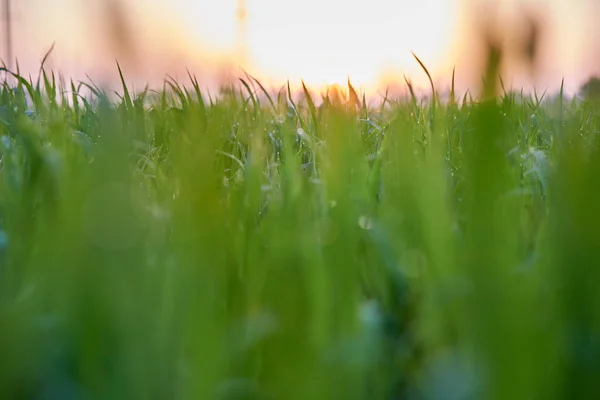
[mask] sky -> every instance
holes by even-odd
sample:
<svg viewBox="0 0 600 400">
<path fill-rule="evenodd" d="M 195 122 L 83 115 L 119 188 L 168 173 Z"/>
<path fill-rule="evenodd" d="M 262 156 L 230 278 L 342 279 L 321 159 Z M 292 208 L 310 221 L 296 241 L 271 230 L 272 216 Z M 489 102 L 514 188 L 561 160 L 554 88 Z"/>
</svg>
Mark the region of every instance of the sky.
<svg viewBox="0 0 600 400">
<path fill-rule="evenodd" d="M 438 85 L 447 87 L 454 67 L 458 86 L 467 88 L 478 83 L 481 61 L 476 22 L 486 12 L 494 17 L 485 26 L 495 26 L 507 50 L 505 81 L 517 87 L 535 84 L 542 89 L 558 87 L 564 77 L 566 87 L 574 90 L 591 74 L 600 73 L 599 46 L 593 39 L 600 37 L 596 22 L 598 13 L 593 0 L 245 0 L 245 19 L 238 19 L 240 0 L 118 0 L 127 19 L 126 40 L 121 36 L 114 40 L 115 21 L 107 25 L 105 0 L 13 0 L 12 21 L 15 55 L 22 71 L 36 73 L 44 53 L 55 43 L 49 66 L 77 79 L 84 79 L 88 75 L 99 80 L 114 80 L 116 73 L 115 58 L 123 65 L 127 76 L 141 86 L 146 82 L 160 83 L 166 74 L 184 78 L 187 67 L 206 84 L 213 84 L 241 67 L 268 84 L 278 85 L 289 79 L 297 84 L 302 80 L 316 89 L 332 83 L 345 84 L 348 77 L 359 87 L 372 90 L 395 83 L 402 83 L 404 73 L 418 86 L 426 87 L 427 79 L 410 52 L 415 53 L 427 66 Z M 534 80 L 529 77 L 526 70 L 512 55 L 518 46 L 524 10 L 531 10 L 546 29 L 540 48 L 539 68 Z M 7 52 L 1 42 L 3 58 Z"/>
</svg>

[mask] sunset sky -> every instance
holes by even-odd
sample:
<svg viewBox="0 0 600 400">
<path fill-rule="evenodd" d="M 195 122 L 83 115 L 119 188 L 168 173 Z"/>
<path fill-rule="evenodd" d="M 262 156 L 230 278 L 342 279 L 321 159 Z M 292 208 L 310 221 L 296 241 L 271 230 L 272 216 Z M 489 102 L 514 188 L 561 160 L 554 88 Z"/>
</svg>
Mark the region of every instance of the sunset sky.
<svg viewBox="0 0 600 400">
<path fill-rule="evenodd" d="M 408 74 L 417 85 L 425 85 L 426 79 L 410 52 L 414 51 L 425 63 L 438 81 L 448 85 L 452 67 L 456 65 L 458 82 L 466 87 L 477 81 L 478 49 L 473 18 L 486 10 L 496 14 L 496 23 L 508 44 L 518 41 L 520 6 L 527 5 L 543 20 L 548 29 L 541 47 L 541 66 L 535 85 L 543 87 L 556 87 L 564 75 L 567 87 L 573 89 L 591 74 L 599 72 L 595 65 L 600 48 L 592 39 L 600 36 L 595 23 L 599 11 L 593 8 L 594 0 L 351 0 L 246 0 L 246 21 L 241 27 L 236 18 L 238 0 L 121 0 L 127 15 L 137 61 L 127 64 L 130 75 L 137 82 L 159 82 L 167 72 L 181 77 L 187 67 L 209 82 L 214 81 L 225 63 L 240 64 L 254 75 L 270 83 L 305 80 L 308 84 L 318 87 L 335 82 L 344 83 L 348 76 L 359 86 L 372 89 Z M 115 75 L 114 58 L 123 55 L 112 46 L 102 7 L 103 0 L 13 0 L 13 26 L 15 52 L 23 71 L 35 71 L 46 50 L 56 41 L 56 47 L 50 65 L 78 78 L 89 76 L 102 78 Z M 508 81 L 517 86 L 531 83 L 518 63 L 508 63 Z"/>
</svg>

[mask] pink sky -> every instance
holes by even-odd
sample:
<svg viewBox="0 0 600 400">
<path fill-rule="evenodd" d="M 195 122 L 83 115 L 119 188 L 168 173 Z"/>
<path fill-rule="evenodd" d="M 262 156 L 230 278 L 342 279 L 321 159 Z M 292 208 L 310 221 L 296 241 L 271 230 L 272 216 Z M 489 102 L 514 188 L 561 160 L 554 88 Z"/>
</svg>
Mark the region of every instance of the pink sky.
<svg viewBox="0 0 600 400">
<path fill-rule="evenodd" d="M 407 73 L 417 85 L 426 85 L 425 77 L 410 52 L 414 51 L 424 62 L 439 82 L 449 86 L 452 67 L 456 65 L 458 84 L 465 88 L 477 81 L 478 51 L 472 18 L 483 10 L 494 11 L 497 24 L 508 46 L 518 40 L 518 24 L 515 19 L 521 14 L 520 4 L 533 6 L 548 28 L 541 50 L 541 67 L 535 85 L 542 88 L 556 88 L 564 76 L 567 88 L 574 90 L 591 74 L 598 72 L 595 63 L 600 47 L 591 39 L 598 36 L 593 0 L 338 0 L 246 0 L 247 19 L 242 32 L 236 20 L 237 0 L 121 0 L 128 14 L 137 60 L 136 65 L 123 60 L 128 77 L 140 85 L 147 81 L 159 84 L 167 72 L 183 78 L 186 66 L 198 75 L 205 84 L 214 83 L 224 63 L 241 64 L 254 75 L 268 83 L 278 84 L 288 79 L 299 83 L 300 78 L 316 88 L 333 82 L 344 83 L 348 76 L 359 86 L 373 91 L 388 77 L 400 78 Z M 15 52 L 24 71 L 35 72 L 43 55 L 54 41 L 56 46 L 50 65 L 80 80 L 87 74 L 96 79 L 115 79 L 114 61 L 118 54 L 109 44 L 109 32 L 102 17 L 102 0 L 13 0 L 13 24 Z M 518 63 L 509 62 L 505 80 L 517 87 L 530 84 Z M 245 54 L 239 49 L 245 45 Z"/>
</svg>

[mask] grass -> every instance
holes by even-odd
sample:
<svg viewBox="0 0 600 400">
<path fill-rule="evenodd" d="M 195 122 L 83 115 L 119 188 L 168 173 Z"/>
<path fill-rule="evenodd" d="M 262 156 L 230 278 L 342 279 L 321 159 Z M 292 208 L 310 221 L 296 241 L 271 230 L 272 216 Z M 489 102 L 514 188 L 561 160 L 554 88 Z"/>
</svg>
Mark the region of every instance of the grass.
<svg viewBox="0 0 600 400">
<path fill-rule="evenodd" d="M 210 99 L 191 75 L 189 85 L 167 79 L 164 91 L 133 93 L 124 85 L 120 99 L 113 100 L 92 84 L 65 83 L 44 69 L 36 82 L 16 75 L 0 87 L 0 397 L 4 399 L 538 399 L 593 398 L 600 369 L 600 268 L 600 232 L 599 145 L 600 108 L 592 101 L 529 97 L 511 93 L 473 100 L 451 93 L 451 102 L 386 99 L 382 107 L 370 108 L 351 86 L 348 102 L 339 96 L 326 97 L 319 107 L 310 97 L 293 100 L 288 86 L 274 97 L 249 76 Z"/>
</svg>

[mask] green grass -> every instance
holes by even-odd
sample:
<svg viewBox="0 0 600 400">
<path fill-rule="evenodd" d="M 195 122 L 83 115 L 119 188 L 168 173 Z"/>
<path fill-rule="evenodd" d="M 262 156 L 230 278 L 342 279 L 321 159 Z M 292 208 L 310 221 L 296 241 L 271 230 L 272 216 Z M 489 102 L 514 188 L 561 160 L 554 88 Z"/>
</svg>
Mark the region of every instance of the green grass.
<svg viewBox="0 0 600 400">
<path fill-rule="evenodd" d="M 0 399 L 580 399 L 593 398 L 600 372 L 600 155 L 599 148 L 600 108 L 590 101 L 533 98 L 510 93 L 483 101 L 452 93 L 450 102 L 389 99 L 380 107 L 369 107 L 353 88 L 348 101 L 293 99 L 288 86 L 272 96 L 250 76 L 209 99 L 192 76 L 187 84 L 168 80 L 163 91 L 134 94 L 124 86 L 120 99 L 112 100 L 94 85 L 66 84 L 46 70 L 36 82 L 18 76 L 0 87 Z"/>
</svg>

